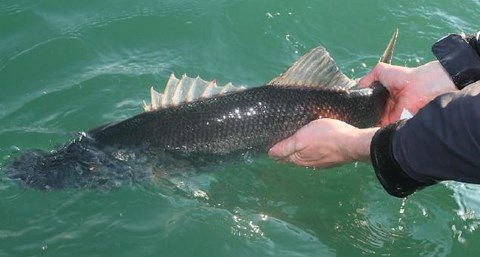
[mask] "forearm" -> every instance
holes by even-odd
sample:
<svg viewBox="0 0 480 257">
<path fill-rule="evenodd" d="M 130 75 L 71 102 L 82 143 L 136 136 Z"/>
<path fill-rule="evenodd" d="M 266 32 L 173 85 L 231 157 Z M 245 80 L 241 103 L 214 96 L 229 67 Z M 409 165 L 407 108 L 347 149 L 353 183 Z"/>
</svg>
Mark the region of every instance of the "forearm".
<svg viewBox="0 0 480 257">
<path fill-rule="evenodd" d="M 438 97 L 427 105 L 414 117 L 407 121 L 401 121 L 381 129 L 376 133 L 372 141 L 371 148 L 372 163 L 379 179 L 386 191 L 395 196 L 403 197 L 412 193 L 418 189 L 445 180 L 453 180 L 474 183 L 480 183 L 480 159 L 478 155 L 480 151 L 480 130 L 478 126 L 480 122 L 480 85 L 476 85 L 467 88 L 457 93 L 451 93 Z"/>
<path fill-rule="evenodd" d="M 477 83 L 460 92 L 447 94 L 437 98 L 419 112 L 419 115 L 406 122 L 405 126 L 396 133 L 393 143 L 394 154 L 404 170 L 415 179 L 426 183 L 434 181 L 453 180 L 474 183 L 480 183 L 480 140 L 480 87 Z"/>
<path fill-rule="evenodd" d="M 440 40 L 432 46 L 432 50 L 439 61 L 444 72 L 450 76 L 451 80 L 460 91 L 453 90 L 446 94 L 442 95 L 429 103 L 410 120 L 397 122 L 381 129 L 374 136 L 371 145 L 371 157 L 373 166 L 381 183 L 390 194 L 400 197 L 404 197 L 418 189 L 443 180 L 453 180 L 476 183 L 480 183 L 480 159 L 478 155 L 480 151 L 480 130 L 478 126 L 480 122 L 480 84 L 468 86 L 480 78 L 480 44 L 478 34 L 474 36 L 464 36 L 452 34 Z M 431 79 L 431 73 L 427 70 L 414 69 Z M 443 76 L 440 80 L 448 81 Z"/>
<path fill-rule="evenodd" d="M 424 182 L 423 183 L 415 179 L 404 171 L 394 154 L 393 139 L 395 135 L 403 126 L 407 120 L 403 120 L 382 128 L 375 133 L 371 143 L 370 152 L 372 164 L 378 179 L 386 191 L 390 194 L 397 197 L 404 197 L 428 185 L 435 184 L 432 181 Z"/>
<path fill-rule="evenodd" d="M 477 53 L 480 57 L 480 32 L 477 33 L 473 35 L 470 35 L 465 37 L 466 40 L 470 45 Z"/>
<path fill-rule="evenodd" d="M 370 151 L 372 139 L 376 133 L 380 128 L 376 127 L 372 127 L 374 128 L 357 129 L 349 134 L 350 138 L 347 139 L 343 145 L 343 151 L 347 153 L 350 157 L 348 158 L 353 161 L 371 162 L 371 156 Z"/>
</svg>

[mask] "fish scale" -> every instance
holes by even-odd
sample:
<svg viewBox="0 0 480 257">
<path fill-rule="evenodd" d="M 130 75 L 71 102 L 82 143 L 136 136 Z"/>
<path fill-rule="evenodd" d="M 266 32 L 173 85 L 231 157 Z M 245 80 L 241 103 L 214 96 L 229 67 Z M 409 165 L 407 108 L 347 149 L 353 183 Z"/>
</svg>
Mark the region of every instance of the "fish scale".
<svg viewBox="0 0 480 257">
<path fill-rule="evenodd" d="M 181 104 L 177 106 L 143 113 L 119 123 L 93 130 L 88 134 L 101 146 L 150 148 L 182 151 L 186 153 L 204 153 L 225 154 L 248 148 L 266 149 L 275 143 L 291 135 L 300 128 L 319 117 L 338 119 L 358 127 L 374 126 L 383 110 L 388 93 L 384 88 L 379 86 L 366 93 L 356 93 L 356 90 L 332 90 L 309 88 L 264 86 L 224 95 L 214 97 L 207 100 Z"/>
<path fill-rule="evenodd" d="M 329 118 L 341 120 L 361 128 L 375 125 L 384 110 L 389 93 L 378 81 L 369 88 L 354 90 L 355 82 L 344 75 L 324 48 L 317 47 L 298 59 L 289 69 L 263 86 L 252 88 L 236 87 L 229 83 L 219 88 L 214 81 L 207 82 L 199 78 L 192 79 L 184 75 L 180 80 L 171 75 L 163 94 L 151 89 L 151 105 L 144 104 L 145 112 L 122 121 L 104 125 L 85 133 L 70 143 L 49 152 L 39 151 L 28 151 L 12 161 L 5 169 L 7 175 L 22 184 L 36 189 L 47 190 L 69 187 L 80 188 L 112 188 L 122 184 L 147 180 L 158 175 L 167 176 L 178 170 L 190 170 L 198 164 L 208 162 L 213 155 L 216 159 L 251 150 L 265 151 L 275 143 L 294 134 L 298 130 L 310 122 L 319 118 Z M 390 62 L 397 31 L 393 36 L 381 60 Z"/>
</svg>

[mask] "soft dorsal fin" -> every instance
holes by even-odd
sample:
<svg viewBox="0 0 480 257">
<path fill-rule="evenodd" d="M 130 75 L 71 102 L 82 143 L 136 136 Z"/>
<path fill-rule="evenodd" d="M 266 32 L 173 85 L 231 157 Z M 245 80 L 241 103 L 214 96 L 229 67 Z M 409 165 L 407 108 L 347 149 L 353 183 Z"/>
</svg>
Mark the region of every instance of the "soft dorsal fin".
<svg viewBox="0 0 480 257">
<path fill-rule="evenodd" d="M 232 83 L 227 83 L 226 85 L 219 87 L 216 83 L 216 81 L 206 81 L 197 76 L 196 78 L 191 78 L 185 75 L 182 75 L 181 79 L 176 78 L 174 74 L 171 74 L 166 84 L 163 94 L 159 93 L 152 87 L 150 91 L 151 97 L 151 103 L 147 104 L 144 100 L 144 110 L 148 112 L 167 107 L 177 105 L 194 101 L 198 99 L 211 97 L 215 95 L 225 94 L 225 93 L 244 90 L 244 86 L 237 87 L 232 85 Z"/>
<path fill-rule="evenodd" d="M 268 83 L 269 85 L 278 86 L 297 86 L 306 87 L 329 88 L 342 88 L 347 89 L 355 86 L 355 81 L 350 79 L 342 73 L 328 52 L 322 47 L 316 47 L 301 57 L 281 75 L 275 78 Z"/>
<path fill-rule="evenodd" d="M 342 73 L 326 49 L 322 47 L 318 47 L 311 50 L 300 58 L 281 75 L 275 78 L 269 82 L 269 85 L 278 86 L 293 86 L 310 87 L 340 89 L 348 89 L 353 87 L 357 84 L 352 80 Z M 380 62 L 391 63 L 394 48 L 398 34 L 398 29 L 394 31 L 394 32 L 388 44 L 379 61 Z"/>
</svg>

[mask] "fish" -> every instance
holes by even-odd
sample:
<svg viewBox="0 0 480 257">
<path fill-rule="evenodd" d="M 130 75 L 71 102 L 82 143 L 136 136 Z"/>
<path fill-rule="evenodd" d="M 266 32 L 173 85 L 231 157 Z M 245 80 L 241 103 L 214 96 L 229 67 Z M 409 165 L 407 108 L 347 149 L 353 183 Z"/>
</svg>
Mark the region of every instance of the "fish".
<svg viewBox="0 0 480 257">
<path fill-rule="evenodd" d="M 27 187 L 42 190 L 51 190 L 67 188 L 112 188 L 125 184 L 151 180 L 154 176 L 168 176 L 179 167 L 183 170 L 246 152 L 265 152 L 276 143 L 292 135 L 298 130 L 312 121 L 321 118 L 338 119 L 360 128 L 374 126 L 382 115 L 389 93 L 378 81 L 368 88 L 356 89 L 356 82 L 343 74 L 327 50 L 322 47 L 316 47 L 305 54 L 292 64 L 287 70 L 264 85 L 256 87 L 236 86 L 230 83 L 219 87 L 215 81 L 205 81 L 199 77 L 193 78 L 183 75 L 180 79 L 171 75 L 162 94 L 151 88 L 149 105 L 144 101 L 144 112 L 124 120 L 104 125 L 83 133 L 73 141 L 48 152 L 36 150 L 26 152 L 14 160 L 5 169 L 8 177 Z M 398 32 L 396 30 L 379 61 L 390 63 Z"/>
</svg>

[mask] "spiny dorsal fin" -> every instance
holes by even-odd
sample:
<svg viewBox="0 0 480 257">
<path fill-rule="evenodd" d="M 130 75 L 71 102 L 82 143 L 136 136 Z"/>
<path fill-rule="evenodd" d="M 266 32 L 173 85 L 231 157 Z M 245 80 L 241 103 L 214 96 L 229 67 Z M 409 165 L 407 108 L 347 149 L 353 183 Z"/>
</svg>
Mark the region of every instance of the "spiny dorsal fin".
<svg viewBox="0 0 480 257">
<path fill-rule="evenodd" d="M 323 47 L 318 47 L 311 50 L 300 58 L 281 75 L 271 80 L 268 84 L 274 86 L 288 86 L 311 87 L 338 89 L 349 89 L 356 85 L 355 81 L 350 79 L 342 73 L 327 51 Z M 193 78 L 183 75 L 179 81 L 172 73 L 166 85 L 163 95 L 151 88 L 151 102 L 149 106 L 144 100 L 144 107 L 145 111 L 152 111 L 158 109 L 193 101 L 203 98 L 207 98 L 224 93 L 244 90 L 245 86 L 236 87 L 229 83 L 221 87 L 217 86 L 215 81 L 207 82 L 199 77 Z M 398 34 L 398 28 L 394 33 L 382 56 L 379 61 L 387 63 L 391 62 L 394 48 Z"/>
<path fill-rule="evenodd" d="M 269 85 L 278 86 L 297 86 L 306 87 L 329 88 L 342 88 L 347 89 L 355 86 L 355 82 L 343 74 L 337 66 L 334 60 L 330 56 L 328 52 L 322 47 L 318 47 L 311 50 L 300 58 L 281 75 L 275 78 L 269 82 Z"/>
<path fill-rule="evenodd" d="M 191 78 L 185 75 L 182 75 L 181 79 L 176 78 L 174 74 L 171 74 L 166 84 L 163 94 L 159 93 L 151 87 L 151 103 L 147 104 L 144 100 L 144 110 L 148 112 L 171 106 L 175 106 L 184 103 L 192 102 L 198 99 L 206 98 L 231 92 L 245 90 L 244 86 L 237 87 L 232 85 L 232 83 L 228 83 L 220 88 L 215 81 L 206 81 L 197 76 L 196 78 Z"/>
</svg>

